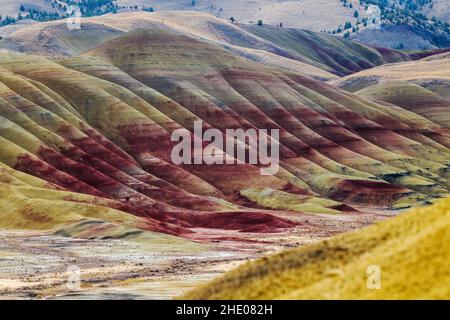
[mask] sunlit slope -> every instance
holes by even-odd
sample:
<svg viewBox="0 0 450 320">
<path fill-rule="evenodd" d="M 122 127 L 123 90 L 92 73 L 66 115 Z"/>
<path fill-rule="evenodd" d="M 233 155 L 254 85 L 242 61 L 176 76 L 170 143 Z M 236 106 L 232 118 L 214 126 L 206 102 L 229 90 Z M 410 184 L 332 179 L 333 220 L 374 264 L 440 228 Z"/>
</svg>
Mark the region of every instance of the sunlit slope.
<svg viewBox="0 0 450 320">
<path fill-rule="evenodd" d="M 80 193 L 115 202 L 106 206 L 152 221 L 149 229 L 185 236 L 199 228 L 240 231 L 276 232 L 297 226 L 294 215 L 300 212 L 335 214 L 344 213 L 359 214 L 352 207 L 356 205 L 383 208 L 404 208 L 448 195 L 449 186 L 449 130 L 405 108 L 394 109 L 384 103 L 373 102 L 301 74 L 252 62 L 225 49 L 216 43 L 169 30 L 152 28 L 129 32 L 102 44 L 80 56 L 65 58 L 51 58 L 22 54 L 5 53 L 0 56 L 0 161 L 5 167 L 37 177 L 68 192 Z M 258 165 L 173 165 L 170 154 L 175 144 L 170 138 L 173 130 L 183 128 L 192 131 L 195 120 L 202 120 L 205 128 L 215 127 L 223 132 L 231 128 L 280 129 L 280 169 L 275 176 L 262 176 Z"/>
<path fill-rule="evenodd" d="M 246 264 L 205 286 L 193 291 L 184 297 L 190 299 L 450 299 L 450 291 L 448 284 L 450 280 L 450 198 L 436 202 L 433 206 L 414 209 L 395 218 L 352 233 L 344 234 L 319 243 L 291 250 Z M 373 284 L 367 272 L 369 266 L 378 266 L 381 271 L 381 289 L 368 289 L 367 284 Z"/>
</svg>

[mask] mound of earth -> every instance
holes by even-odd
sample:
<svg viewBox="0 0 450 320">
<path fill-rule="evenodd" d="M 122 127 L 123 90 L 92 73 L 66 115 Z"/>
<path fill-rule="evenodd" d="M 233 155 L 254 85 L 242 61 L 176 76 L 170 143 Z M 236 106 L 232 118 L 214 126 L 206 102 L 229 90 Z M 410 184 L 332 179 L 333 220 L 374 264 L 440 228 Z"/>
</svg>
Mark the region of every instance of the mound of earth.
<svg viewBox="0 0 450 320">
<path fill-rule="evenodd" d="M 448 129 L 405 107 L 396 109 L 349 93 L 303 75 L 251 62 L 207 40 L 202 40 L 169 30 L 153 28 L 128 32 L 76 57 L 66 58 L 48 58 L 22 54 L 7 53 L 0 56 L 0 162 L 10 171 L 5 179 L 25 173 L 47 181 L 37 187 L 91 195 L 90 203 L 110 207 L 147 220 L 146 230 L 164 232 L 185 237 L 195 237 L 197 227 L 242 232 L 273 233 L 299 226 L 298 218 L 286 212 L 337 213 L 357 212 L 353 206 L 375 206 L 379 208 L 402 208 L 448 194 L 448 171 L 449 147 Z M 181 127 L 193 133 L 194 122 L 201 120 L 206 128 L 213 127 L 225 134 L 227 128 L 280 129 L 280 169 L 275 176 L 262 176 L 257 165 L 174 165 L 170 157 L 174 144 L 170 134 Z"/>
<path fill-rule="evenodd" d="M 450 198 L 438 202 L 431 206 L 412 210 L 392 219 L 352 233 L 345 234 L 314 244 L 287 251 L 248 263 L 200 288 L 189 293 L 182 298 L 193 299 L 370 299 L 450 299 L 450 292 L 448 286 L 450 275 L 448 264 L 450 257 Z"/>
</svg>

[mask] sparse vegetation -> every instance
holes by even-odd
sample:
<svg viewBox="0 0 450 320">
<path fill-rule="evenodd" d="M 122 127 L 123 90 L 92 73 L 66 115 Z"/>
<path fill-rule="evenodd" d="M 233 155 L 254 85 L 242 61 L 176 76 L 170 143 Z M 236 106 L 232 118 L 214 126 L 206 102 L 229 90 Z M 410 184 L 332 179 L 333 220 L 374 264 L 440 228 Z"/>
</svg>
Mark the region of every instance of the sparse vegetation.
<svg viewBox="0 0 450 320">
<path fill-rule="evenodd" d="M 403 25 L 412 27 L 420 35 L 438 47 L 446 47 L 450 46 L 450 27 L 449 23 L 440 20 L 435 17 L 429 18 L 423 14 L 422 9 L 426 6 L 433 7 L 432 0 L 402 0 L 398 1 L 378 0 L 360 0 L 359 3 L 367 11 L 370 5 L 375 5 L 379 7 L 381 11 L 381 22 L 374 18 L 369 21 L 368 17 L 361 18 L 361 13 L 357 10 L 353 11 L 353 15 L 356 20 L 355 24 L 352 28 L 347 21 L 344 27 L 340 26 L 336 29 L 327 32 L 333 34 L 339 34 L 345 37 L 348 36 L 348 32 L 357 34 L 360 30 L 360 26 L 366 28 L 370 23 L 373 24 L 381 23 L 382 26 L 396 25 L 398 26 Z M 352 3 L 347 0 L 340 0 L 344 8 L 353 8 Z M 395 46 L 397 49 L 399 46 Z"/>
<path fill-rule="evenodd" d="M 448 286 L 450 275 L 448 264 L 450 257 L 450 215 L 450 198 L 438 202 L 431 206 L 412 210 L 398 217 L 352 233 L 345 234 L 314 244 L 287 251 L 246 264 L 213 281 L 208 285 L 199 288 L 183 297 L 190 299 L 268 299 L 441 299 L 450 299 L 450 292 Z M 380 275 L 379 284 L 382 290 L 368 290 L 370 278 L 369 266 L 375 266 Z"/>
</svg>

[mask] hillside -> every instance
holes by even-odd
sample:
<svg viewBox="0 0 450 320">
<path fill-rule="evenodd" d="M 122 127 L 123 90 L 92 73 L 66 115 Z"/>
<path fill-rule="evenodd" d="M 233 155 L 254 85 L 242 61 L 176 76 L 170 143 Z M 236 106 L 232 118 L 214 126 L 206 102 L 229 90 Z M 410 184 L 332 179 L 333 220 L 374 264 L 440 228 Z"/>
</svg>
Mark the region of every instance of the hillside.
<svg viewBox="0 0 450 320">
<path fill-rule="evenodd" d="M 427 6 L 424 11 L 427 16 L 434 16 L 444 21 L 449 22 L 450 22 L 450 4 L 448 1 L 444 0 L 434 0 L 433 2 L 432 0 L 432 5 Z"/>
<path fill-rule="evenodd" d="M 248 263 L 203 287 L 189 293 L 182 298 L 193 299 L 368 299 L 450 299 L 450 292 L 448 286 L 450 279 L 448 264 L 450 257 L 450 199 L 445 199 L 429 207 L 412 210 L 398 217 L 352 233 L 345 234 L 311 245 L 283 252 L 279 254 Z M 375 266 L 381 270 L 379 289 L 369 289 L 371 271 L 370 266 Z"/>
<path fill-rule="evenodd" d="M 207 13 L 226 20 L 234 16 L 238 22 L 247 23 L 255 23 L 261 18 L 268 24 L 275 25 L 281 22 L 290 27 L 304 28 L 316 31 L 330 30 L 353 18 L 354 9 L 344 7 L 339 0 L 312 0 L 290 1 L 259 0 L 253 1 L 219 0 L 178 0 L 139 0 L 97 1 L 89 0 L 85 3 L 90 3 L 90 9 L 85 11 L 89 15 L 97 15 L 108 12 L 108 7 L 100 4 L 105 3 L 120 12 L 134 11 L 151 8 L 156 11 L 198 11 Z M 21 1 L 1 0 L 6 3 L 0 10 L 0 14 L 4 16 L 9 15 L 15 18 L 19 13 L 21 4 L 28 8 L 49 12 L 58 10 L 59 4 L 66 6 L 72 2 L 65 0 L 59 0 L 55 1 L 43 0 L 31 1 L 27 0 Z M 53 1 L 58 3 L 56 10 L 52 7 Z M 66 12 L 60 9 L 59 13 L 63 18 Z M 320 19 L 326 12 L 328 19 Z M 359 7 L 355 0 L 355 7 Z"/>
<path fill-rule="evenodd" d="M 242 26 L 243 29 L 276 45 L 286 50 L 295 56 L 298 55 L 302 57 L 309 63 L 317 66 L 341 76 L 351 74 L 359 71 L 388 63 L 406 61 L 416 58 L 400 51 L 385 49 L 382 50 L 366 46 L 360 43 L 346 40 L 335 36 L 322 33 L 317 33 L 305 30 L 286 28 L 280 28 L 268 26 L 250 26 Z"/>
<path fill-rule="evenodd" d="M 268 65 L 308 75 L 321 80 L 332 80 L 337 79 L 336 75 L 341 76 L 388 63 L 413 60 L 440 52 L 425 52 L 419 56 L 388 49 L 376 49 L 331 35 L 296 29 L 259 26 L 236 25 L 204 13 L 186 12 L 157 12 L 153 13 L 135 12 L 89 18 L 83 18 L 80 31 L 67 29 L 65 20 L 18 26 L 12 30 L 12 26 L 4 27 L 4 38 L 0 43 L 0 47 L 13 51 L 54 56 L 71 56 L 79 54 L 104 42 L 119 36 L 126 32 L 143 28 L 157 28 L 171 30 L 188 36 L 207 40 L 221 46 L 232 53 Z M 187 17 L 190 22 L 186 23 Z"/>
<path fill-rule="evenodd" d="M 140 298 L 176 296 L 226 271 L 244 261 L 360 228 L 399 214 L 401 210 L 433 203 L 450 194 L 450 138 L 446 50 L 403 52 L 397 50 L 374 48 L 327 34 L 289 28 L 237 25 L 200 12 L 126 12 L 83 18 L 81 30 L 69 30 L 62 20 L 8 26 L 0 45 L 0 245 L 0 277 L 0 298 L 7 297 L 117 297 Z M 202 129 L 213 129 L 220 138 L 230 138 L 229 129 L 279 129 L 279 170 L 270 175 L 262 175 L 263 164 L 178 164 L 172 159 L 176 142 L 170 138 L 177 129 L 192 140 L 196 122 L 202 121 Z M 85 288 L 79 293 L 67 292 L 63 270 L 76 261 L 86 274 Z M 234 159 L 234 149 L 241 145 L 246 152 L 256 150 L 249 140 L 239 137 L 231 142 L 232 148 L 217 144 L 213 155 Z M 200 159 L 200 151 L 185 155 L 190 160 Z M 257 160 L 268 158 L 264 150 L 257 150 Z M 209 149 L 206 141 L 200 145 L 204 153 Z"/>
<path fill-rule="evenodd" d="M 338 80 L 334 83 L 349 91 L 355 92 L 360 96 L 381 101 L 405 108 L 427 118 L 448 128 L 450 127 L 450 123 L 447 118 L 448 111 L 450 107 L 450 96 L 448 92 L 448 88 L 450 83 L 450 74 L 448 71 L 450 64 L 450 59 L 440 59 L 436 58 L 385 66 L 364 71 Z"/>
<path fill-rule="evenodd" d="M 362 20 L 351 28 L 347 28 L 348 32 L 347 35 L 351 38 L 373 46 L 413 50 L 419 50 L 448 47 L 450 46 L 450 26 L 447 17 L 449 11 L 447 6 L 443 6 L 441 0 L 429 0 L 425 1 L 419 0 L 398 1 L 386 0 L 364 0 L 363 3 L 367 6 L 373 5 L 377 6 L 377 14 L 369 19 L 375 18 L 376 27 L 369 27 L 368 21 Z"/>
<path fill-rule="evenodd" d="M 15 0 L 2 0 L 1 3 L 0 15 L 4 17 L 8 16 L 16 18 L 21 11 L 20 10 L 21 5 L 38 10 L 44 12 L 53 12 L 57 11 L 51 5 L 50 1 L 42 0 L 35 1 L 33 0 L 23 0 L 19 1 Z"/>
<path fill-rule="evenodd" d="M 219 46 L 167 30 L 150 29 L 131 32 L 102 44 L 78 57 L 52 60 L 47 58 L 18 54 L 4 54 L 0 57 L 1 103 L 2 126 L 0 160 L 9 167 L 38 177 L 67 190 L 120 201 L 122 211 L 160 221 L 150 229 L 189 237 L 192 228 L 201 227 L 234 230 L 260 230 L 267 232 L 295 226 L 295 219 L 289 221 L 283 213 L 263 210 L 280 209 L 277 198 L 286 193 L 295 199 L 294 204 L 300 204 L 311 196 L 327 198 L 336 202 L 328 205 L 329 209 L 344 208 L 341 204 L 401 207 L 448 193 L 448 130 L 405 108 L 392 112 L 388 107 L 347 93 L 305 76 L 263 66 L 233 55 Z M 245 164 L 237 170 L 232 166 L 176 166 L 171 163 L 170 154 L 173 144 L 170 140 L 170 133 L 177 128 L 185 127 L 191 132 L 197 118 L 218 129 L 264 127 L 281 129 L 281 169 L 276 176 L 261 176 L 257 167 Z M 263 201 L 256 195 L 263 190 L 274 190 L 272 202 Z M 327 210 L 323 206 L 320 202 L 316 206 L 319 211 Z"/>
<path fill-rule="evenodd" d="M 448 87 L 448 82 L 450 79 L 450 74 L 448 68 L 450 65 L 450 59 L 446 58 L 448 53 L 438 55 L 429 57 L 421 60 L 383 66 L 360 72 L 340 79 L 334 82 L 338 86 L 352 92 L 374 85 L 389 81 L 397 81 L 408 82 L 420 85 L 427 89 L 434 90 L 444 97 L 448 97 L 445 88 Z M 442 86 L 442 90 L 432 89 L 440 85 Z"/>
<path fill-rule="evenodd" d="M 150 11 L 162 12 L 167 11 L 195 11 L 207 13 L 224 20 L 247 25 L 263 24 L 331 33 L 341 37 L 355 39 L 371 46 L 414 50 L 435 49 L 450 46 L 449 7 L 445 0 L 410 0 L 406 1 L 382 0 L 282 0 L 254 0 L 250 1 L 224 0 L 111 0 L 93 1 L 46 0 L 13 2 L 4 0 L 5 4 L 0 9 L 0 15 L 6 17 L 1 24 L 6 25 L 27 19 L 45 21 L 62 19 L 70 15 L 69 5 L 77 4 L 83 17 L 100 16 L 106 13 Z"/>
</svg>

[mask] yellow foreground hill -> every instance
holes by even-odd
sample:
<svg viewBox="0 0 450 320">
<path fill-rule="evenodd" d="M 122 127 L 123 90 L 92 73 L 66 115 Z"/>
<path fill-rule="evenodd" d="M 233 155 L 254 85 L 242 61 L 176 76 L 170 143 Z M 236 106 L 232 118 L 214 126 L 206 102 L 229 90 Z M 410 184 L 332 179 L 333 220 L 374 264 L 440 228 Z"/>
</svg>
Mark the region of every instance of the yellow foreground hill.
<svg viewBox="0 0 450 320">
<path fill-rule="evenodd" d="M 435 202 L 432 206 L 411 210 L 394 218 L 355 232 L 345 234 L 314 244 L 283 252 L 279 254 L 248 263 L 183 297 L 189 299 L 450 299 L 450 198 Z M 377 275 L 378 269 L 382 273 L 377 290 Z"/>
</svg>

